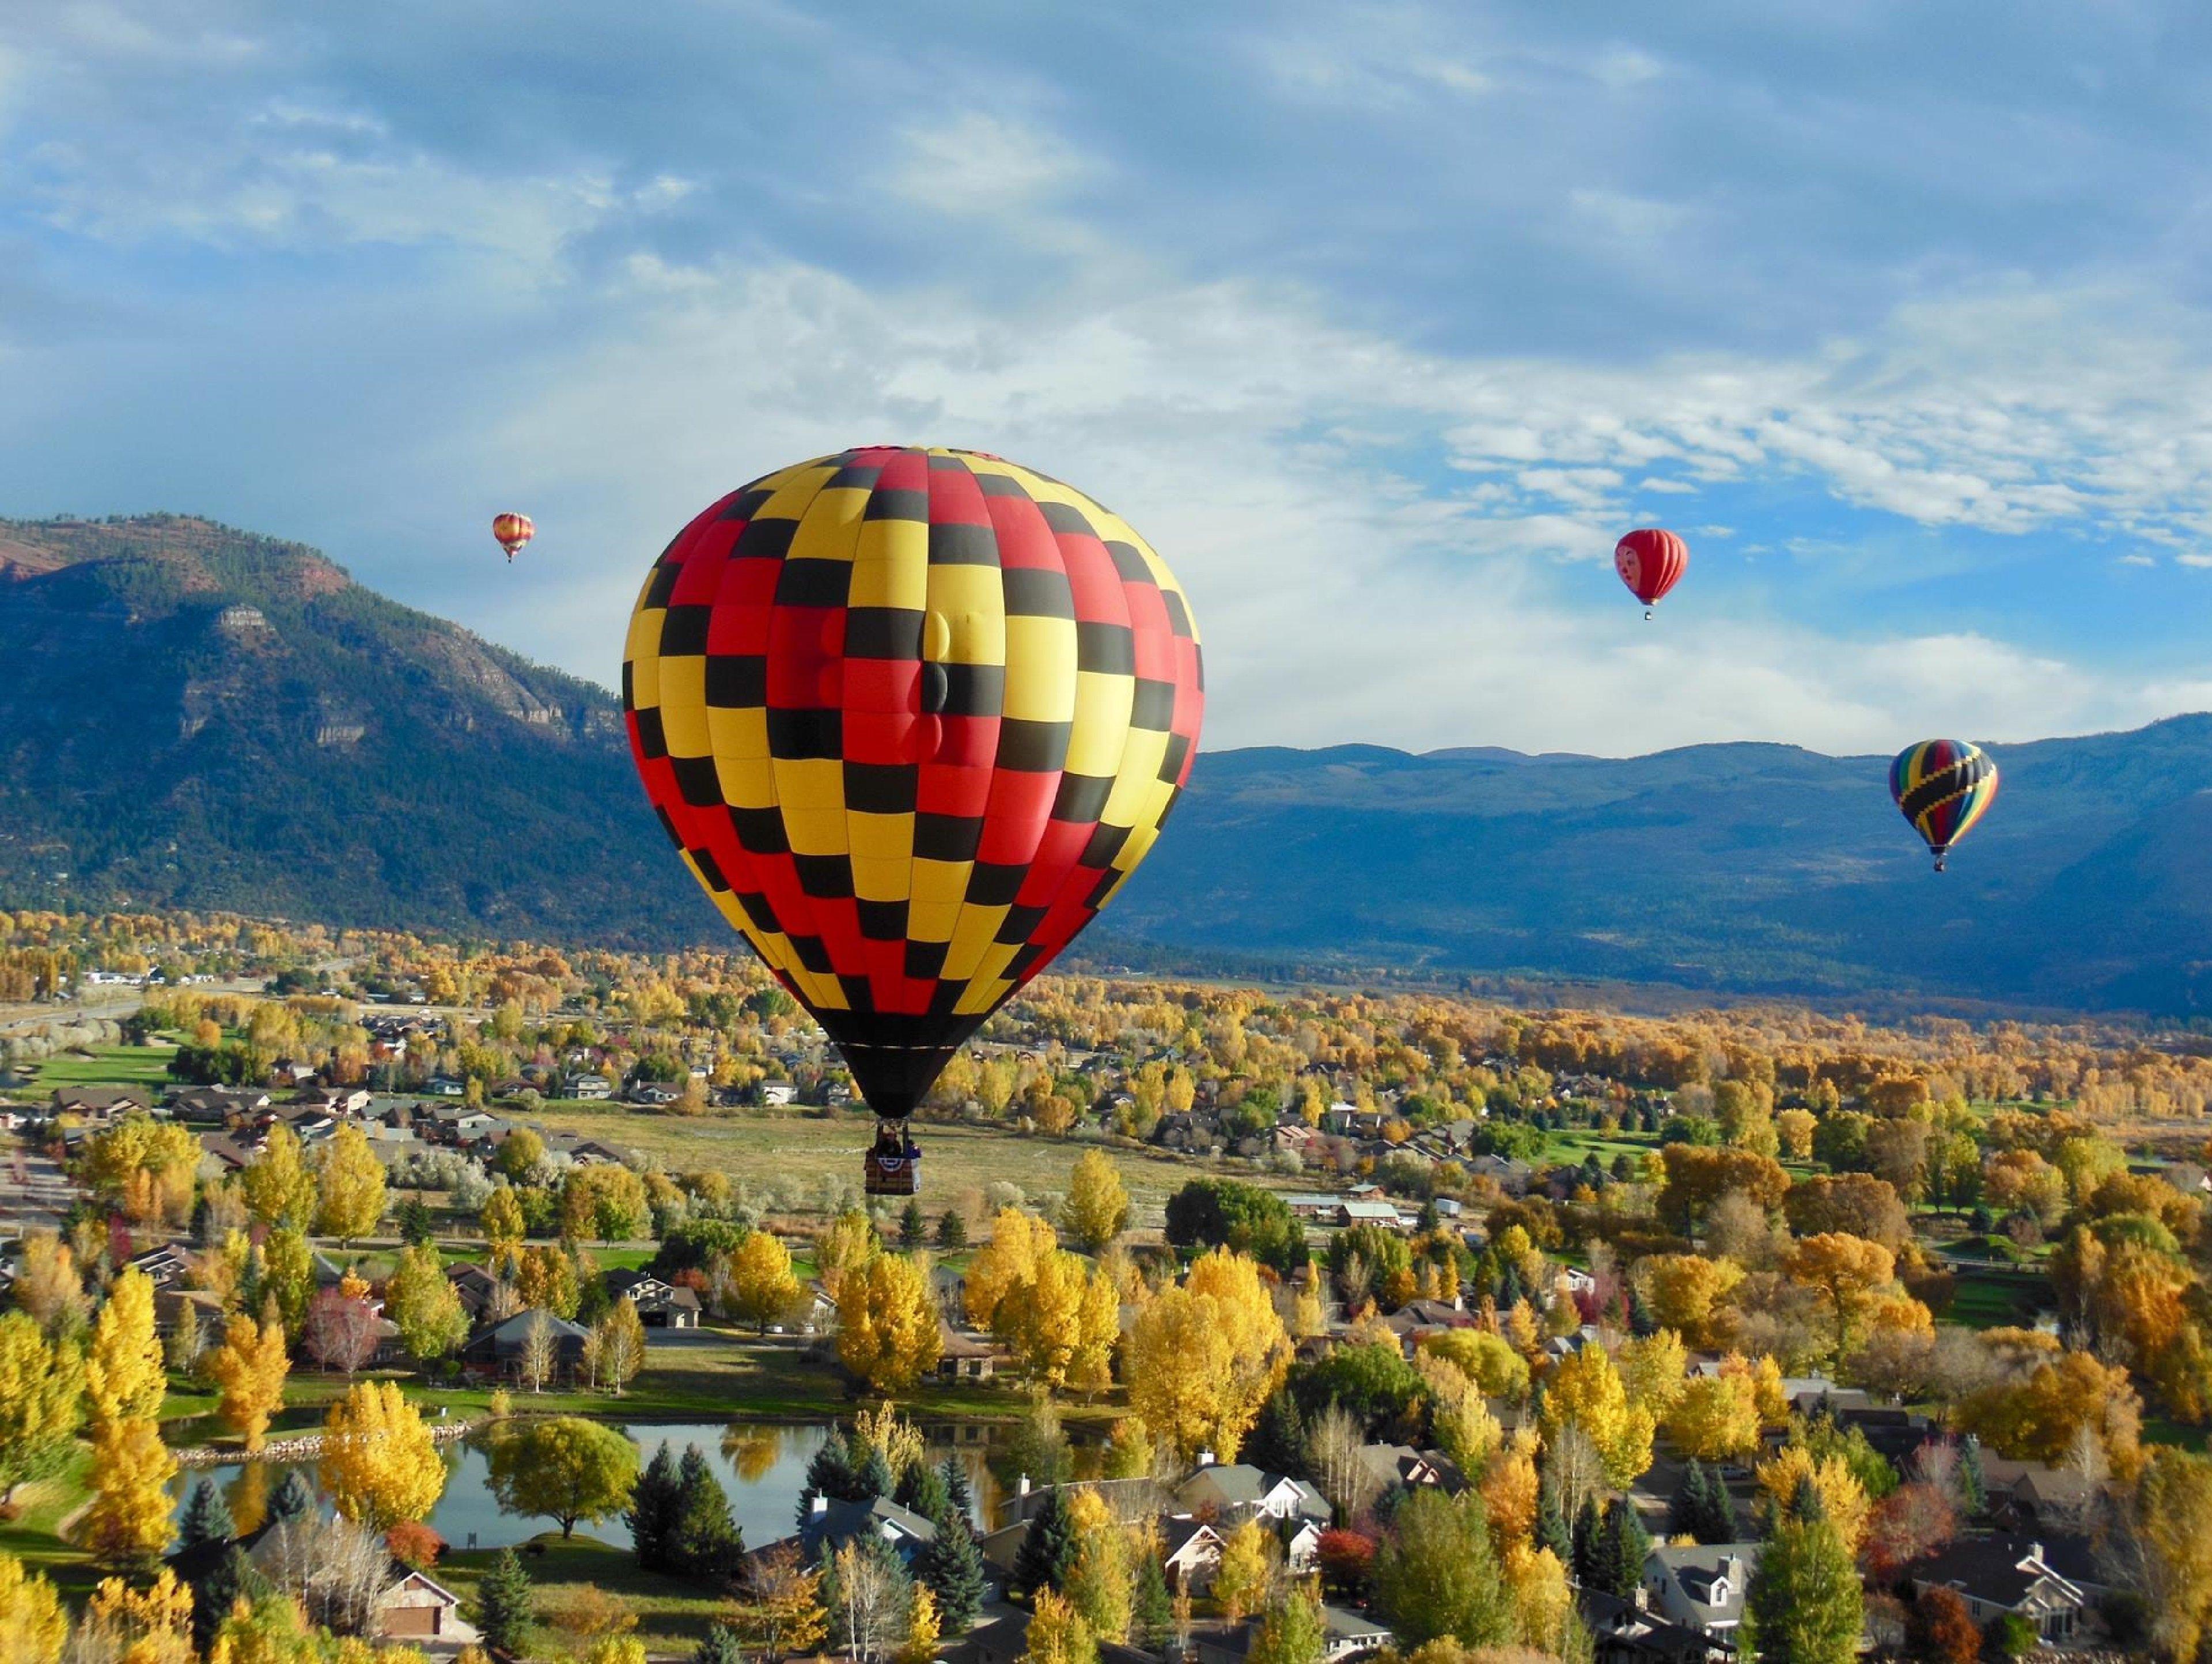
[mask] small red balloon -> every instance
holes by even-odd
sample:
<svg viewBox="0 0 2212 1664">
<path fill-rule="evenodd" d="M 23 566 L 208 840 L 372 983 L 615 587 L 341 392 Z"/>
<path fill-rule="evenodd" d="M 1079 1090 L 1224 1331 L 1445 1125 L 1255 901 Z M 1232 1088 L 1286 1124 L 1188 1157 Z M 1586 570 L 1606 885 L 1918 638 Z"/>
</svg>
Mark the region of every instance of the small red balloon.
<svg viewBox="0 0 2212 1664">
<path fill-rule="evenodd" d="M 1682 539 L 1672 532 L 1656 528 L 1642 528 L 1627 533 L 1615 546 L 1615 567 L 1624 583 L 1649 609 L 1672 589 L 1686 570 L 1688 560 L 1687 546 Z"/>
</svg>

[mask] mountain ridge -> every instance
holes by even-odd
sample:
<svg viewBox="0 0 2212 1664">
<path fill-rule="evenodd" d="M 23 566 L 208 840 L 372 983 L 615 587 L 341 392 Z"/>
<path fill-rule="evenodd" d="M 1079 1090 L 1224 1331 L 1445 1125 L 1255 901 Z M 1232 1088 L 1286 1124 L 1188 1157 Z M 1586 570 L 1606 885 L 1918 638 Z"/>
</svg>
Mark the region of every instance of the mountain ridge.
<svg viewBox="0 0 2212 1664">
<path fill-rule="evenodd" d="M 2212 716 L 2190 713 L 2133 730 L 1989 747 L 2005 777 L 1997 805 L 1940 879 L 1887 795 L 1885 757 L 1832 757 L 1785 743 L 1721 742 L 1620 759 L 1468 745 L 1416 753 L 1376 745 L 1204 752 L 1169 831 L 1087 945 L 1092 963 L 1121 948 L 1250 964 L 1386 966 L 1428 977 L 1526 977 L 1845 999 L 1865 993 L 2194 1013 L 2212 999 Z M 184 515 L 0 523 L 0 905 L 169 905 L 656 948 L 730 938 L 673 859 L 631 772 L 614 697 L 362 587 L 317 551 Z"/>
</svg>

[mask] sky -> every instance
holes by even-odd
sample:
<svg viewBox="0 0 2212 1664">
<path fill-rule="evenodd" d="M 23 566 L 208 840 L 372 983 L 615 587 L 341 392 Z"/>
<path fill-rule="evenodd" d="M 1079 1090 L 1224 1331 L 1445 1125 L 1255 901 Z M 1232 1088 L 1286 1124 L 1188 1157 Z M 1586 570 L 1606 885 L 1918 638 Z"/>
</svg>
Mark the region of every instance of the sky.
<svg viewBox="0 0 2212 1664">
<path fill-rule="evenodd" d="M 46 1 L 0 9 L 0 516 L 185 511 L 322 547 L 367 583 L 538 659 L 612 686 L 636 585 L 667 538 L 715 497 L 777 466 L 859 442 L 933 442 L 995 451 L 1070 481 L 1135 524 L 1188 588 L 1206 648 L 1208 747 L 1360 742 L 1623 753 L 1745 738 L 1863 753 L 1939 734 L 1998 741 L 2131 726 L 2212 700 L 2212 12 L 2186 4 L 1465 3 L 786 4 L 775 0 L 276 6 L 243 0 Z M 1688 539 L 1690 572 L 1649 625 L 1611 570 L 1619 533 L 1656 523 Z M 534 515 L 538 539 L 509 570 L 487 527 L 507 507 Z"/>
</svg>

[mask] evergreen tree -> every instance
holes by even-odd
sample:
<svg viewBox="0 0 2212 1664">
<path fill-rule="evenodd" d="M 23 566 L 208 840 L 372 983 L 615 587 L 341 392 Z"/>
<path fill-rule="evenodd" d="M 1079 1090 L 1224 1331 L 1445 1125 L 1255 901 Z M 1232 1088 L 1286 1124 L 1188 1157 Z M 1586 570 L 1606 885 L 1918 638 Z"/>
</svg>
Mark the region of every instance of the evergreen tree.
<svg viewBox="0 0 2212 1664">
<path fill-rule="evenodd" d="M 633 1490 L 632 1504 L 625 1517 L 632 1533 L 635 1552 L 641 1570 L 665 1570 L 673 1563 L 677 1518 L 680 1496 L 676 1462 L 664 1441 L 639 1478 Z"/>
<path fill-rule="evenodd" d="M 1526 1289 L 1516 1265 L 1508 1261 L 1501 1270 L 1497 1281 L 1495 1304 L 1501 1316 L 1526 1296 Z"/>
<path fill-rule="evenodd" d="M 1240 1454 L 1240 1460 L 1265 1472 L 1299 1478 L 1310 1478 L 1310 1460 L 1307 1429 L 1296 1398 L 1287 1386 L 1279 1389 L 1265 1402 Z"/>
<path fill-rule="evenodd" d="M 1717 1469 L 1692 1460 L 1669 1502 L 1669 1531 L 1674 1533 L 1690 1535 L 1701 1544 L 1726 1543 L 1735 1539 L 1737 1529 L 1734 1504 Z"/>
<path fill-rule="evenodd" d="M 293 1468 L 288 1471 L 268 1502 L 265 1513 L 265 1522 L 272 1524 L 287 1518 L 299 1518 L 311 1516 L 316 1506 L 313 1487 L 301 1469 Z"/>
<path fill-rule="evenodd" d="M 1649 1338 L 1656 1333 L 1659 1326 L 1640 1292 L 1631 1283 L 1627 1296 L 1627 1307 L 1630 1328 L 1633 1336 L 1638 1338 Z"/>
<path fill-rule="evenodd" d="M 1963 1442 L 1956 1472 L 1961 1515 L 1969 1519 L 1978 1516 L 1985 1509 L 1987 1502 L 1986 1481 L 1978 1438 L 1969 1436 Z"/>
<path fill-rule="evenodd" d="M 1174 1629 L 1174 1601 L 1159 1555 L 1147 1552 L 1139 1555 L 1132 1605 L 1133 1640 L 1146 1650 L 1160 1651 Z"/>
<path fill-rule="evenodd" d="M 1059 1590 L 1075 1548 L 1073 1521 L 1062 1502 L 1060 1488 L 1045 1490 L 1042 1500 L 1032 1516 L 1016 1557 L 1012 1581 L 1015 1592 L 1032 1596 L 1041 1588 Z"/>
<path fill-rule="evenodd" d="M 1864 1623 L 1863 1589 L 1850 1554 L 1809 1479 L 1802 1481 L 1786 1511 L 1778 1521 L 1751 1576 L 1739 1643 L 1742 1652 L 1765 1664 L 1854 1664 Z"/>
<path fill-rule="evenodd" d="M 195 1643 L 204 1650 L 211 1646 L 216 1632 L 240 1598 L 253 1601 L 271 1591 L 268 1581 L 234 1542 L 192 1586 L 193 1604 L 192 1624 Z"/>
<path fill-rule="evenodd" d="M 941 1471 L 922 1461 L 912 1464 L 900 1479 L 892 1499 L 901 1505 L 940 1526 L 951 1510 L 949 1493 Z"/>
<path fill-rule="evenodd" d="M 1641 1581 L 1644 1564 L 1651 1550 L 1650 1540 L 1631 1503 L 1618 1497 L 1607 1505 L 1595 1556 L 1595 1586 L 1622 1599 L 1631 1599 Z"/>
<path fill-rule="evenodd" d="M 535 1600 L 530 1576 L 511 1547 L 503 1549 L 478 1586 L 479 1627 L 486 1643 L 500 1650 L 519 1655 L 526 1652 L 535 1617 Z"/>
<path fill-rule="evenodd" d="M 178 1547 L 183 1549 L 213 1541 L 226 1541 L 235 1535 L 234 1523 L 228 1504 L 212 1480 L 204 1476 L 193 1484 L 177 1527 Z"/>
<path fill-rule="evenodd" d="M 854 1471 L 854 1484 L 859 1494 L 851 1500 L 870 1501 L 890 1496 L 895 1487 L 895 1481 L 886 1457 L 881 1449 L 872 1447 Z"/>
<path fill-rule="evenodd" d="M 810 1460 L 805 1484 L 799 1496 L 796 1512 L 798 1524 L 803 1530 L 811 1513 L 813 1502 L 818 1496 L 842 1501 L 860 1499 L 859 1479 L 853 1468 L 848 1445 L 842 1429 L 835 1429 Z"/>
<path fill-rule="evenodd" d="M 1599 1577 L 1598 1550 L 1602 1532 L 1602 1521 L 1595 1497 L 1586 1497 L 1577 1512 L 1573 1527 L 1571 1569 L 1577 1582 L 1588 1587 L 1598 1586 Z"/>
<path fill-rule="evenodd" d="M 957 1210 L 948 1208 L 938 1222 L 936 1237 L 938 1248 L 949 1252 L 956 1252 L 966 1246 L 967 1233 L 964 1219 Z"/>
<path fill-rule="evenodd" d="M 937 1602 L 942 1632 L 948 1636 L 963 1633 L 976 1622 L 986 1593 L 987 1572 L 980 1548 L 965 1515 L 949 1513 L 940 1522 L 934 1539 L 920 1551 L 914 1563 L 916 1575 L 930 1588 Z"/>
<path fill-rule="evenodd" d="M 965 1467 L 956 1454 L 947 1454 L 940 1465 L 939 1472 L 944 1481 L 950 1512 L 961 1519 L 973 1522 L 975 1516 L 973 1498 Z"/>
<path fill-rule="evenodd" d="M 739 1632 L 726 1625 L 718 1624 L 712 1626 L 692 1656 L 691 1664 L 748 1664 Z"/>
<path fill-rule="evenodd" d="M 396 1216 L 400 1237 L 407 1244 L 415 1246 L 428 1245 L 434 1240 L 434 1223 L 429 1209 L 419 1193 L 410 1194 L 401 1204 Z"/>
<path fill-rule="evenodd" d="M 734 1570 L 744 1552 L 741 1534 L 733 1520 L 726 1494 L 698 1446 L 688 1446 L 678 1469 L 676 1502 L 671 1544 L 671 1560 L 675 1570 L 686 1576 L 703 1580 L 721 1578 Z"/>
<path fill-rule="evenodd" d="M 1554 1487 L 1547 1480 L 1540 1488 L 1535 1528 L 1536 1547 L 1550 1550 L 1565 1567 L 1572 1567 L 1575 1563 L 1572 1535 L 1567 1524 Z"/>
<path fill-rule="evenodd" d="M 927 1246 L 927 1222 L 918 1199 L 909 1198 L 901 1216 L 899 1236 L 902 1250 L 910 1253 Z"/>
</svg>

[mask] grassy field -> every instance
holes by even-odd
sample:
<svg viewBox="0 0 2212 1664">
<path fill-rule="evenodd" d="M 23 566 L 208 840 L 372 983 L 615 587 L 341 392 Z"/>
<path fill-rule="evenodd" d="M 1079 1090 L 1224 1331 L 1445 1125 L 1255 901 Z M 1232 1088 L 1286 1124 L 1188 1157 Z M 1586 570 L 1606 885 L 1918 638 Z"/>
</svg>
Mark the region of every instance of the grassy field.
<svg viewBox="0 0 2212 1664">
<path fill-rule="evenodd" d="M 567 1539 L 550 1531 L 519 1547 L 517 1552 L 534 1583 L 541 1627 L 557 1636 L 557 1615 L 568 1600 L 589 1588 L 615 1598 L 637 1618 L 635 1634 L 651 1653 L 688 1655 L 730 1605 L 726 1600 L 702 1594 L 695 1583 L 638 1570 L 630 1551 L 581 1534 Z M 466 1601 L 465 1610 L 473 1616 L 477 1588 L 498 1554 L 496 1551 L 451 1552 L 439 1561 L 433 1576 Z"/>
<path fill-rule="evenodd" d="M 91 1047 L 91 1056 L 64 1055 L 30 1064 L 39 1089 L 48 1092 L 64 1086 L 153 1086 L 173 1084 L 166 1070 L 175 1048 L 164 1045 Z"/>
<path fill-rule="evenodd" d="M 688 1118 L 607 1104 L 580 1105 L 548 1105 L 532 1118 L 556 1130 L 605 1137 L 659 1157 L 672 1170 L 716 1169 L 756 1186 L 795 1180 L 811 1198 L 823 1179 L 858 1181 L 873 1123 L 862 1113 L 823 1118 L 760 1111 Z M 1161 1224 L 1165 1199 L 1205 1167 L 1187 1158 L 963 1125 L 916 1124 L 916 1136 L 923 1149 L 923 1204 L 933 1215 L 950 1204 L 972 1205 L 992 1181 L 1011 1181 L 1030 1196 L 1065 1191 L 1072 1166 L 1086 1148 L 1103 1148 L 1115 1163 L 1133 1202 L 1133 1224 L 1139 1229 Z M 1238 1175 L 1270 1186 L 1289 1181 L 1244 1172 Z"/>
<path fill-rule="evenodd" d="M 89 1448 L 81 1448 L 68 1466 L 59 1474 L 19 1487 L 14 1497 L 16 1517 L 0 1522 L 0 1551 L 15 1556 L 31 1570 L 50 1576 L 74 1602 L 87 1600 L 98 1579 L 86 1556 L 58 1538 L 58 1527 L 88 1499 L 87 1478 L 92 1459 Z"/>
<path fill-rule="evenodd" d="M 2049 1301 L 2048 1280 L 2029 1273 L 1970 1270 L 1959 1272 L 1955 1297 L 1946 1315 L 1948 1321 L 1975 1329 L 2027 1326 Z"/>
</svg>

